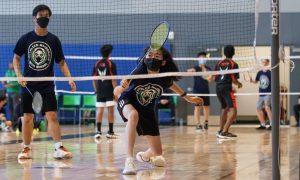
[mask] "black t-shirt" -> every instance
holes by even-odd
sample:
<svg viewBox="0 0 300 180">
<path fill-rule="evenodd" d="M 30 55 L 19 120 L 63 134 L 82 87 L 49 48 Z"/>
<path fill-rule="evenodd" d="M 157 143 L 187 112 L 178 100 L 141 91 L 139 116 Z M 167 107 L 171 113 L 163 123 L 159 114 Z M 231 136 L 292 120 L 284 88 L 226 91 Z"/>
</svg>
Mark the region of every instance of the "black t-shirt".
<svg viewBox="0 0 300 180">
<path fill-rule="evenodd" d="M 234 73 L 232 74 L 224 74 L 216 75 L 215 78 L 216 84 L 216 88 L 217 90 L 221 90 L 226 88 L 231 90 L 232 88 L 232 83 L 234 79 L 239 79 L 239 73 Z M 233 61 L 234 60 L 225 59 L 220 61 L 219 61 L 215 67 L 215 70 L 218 71 L 225 71 L 235 69 L 239 69 L 238 64 Z"/>
<path fill-rule="evenodd" d="M 101 59 L 95 63 L 93 70 L 93 76 L 103 76 L 116 75 L 117 73 L 116 67 L 114 63 L 108 59 Z M 113 92 L 114 89 L 112 84 L 112 80 L 97 80 L 97 92 L 98 96 L 103 97 L 108 97 L 112 96 Z"/>
<path fill-rule="evenodd" d="M 131 82 L 129 87 L 123 92 L 121 96 L 123 97 L 127 97 L 135 108 L 139 110 L 152 111 L 154 111 L 155 102 L 161 95 L 164 91 L 166 89 L 170 87 L 173 83 L 173 82 L 172 78 L 168 77 L 160 77 L 162 78 L 157 78 L 137 79 L 133 79 Z M 132 73 L 133 74 L 148 74 L 147 69 L 142 66 L 138 66 Z"/>
<path fill-rule="evenodd" d="M 61 43 L 58 37 L 49 32 L 44 36 L 38 36 L 35 31 L 31 31 L 20 38 L 17 43 L 14 49 L 14 53 L 21 57 L 24 53 L 25 55 L 24 77 L 54 77 L 54 69 L 53 71 L 54 62 L 59 63 L 60 61 L 65 59 L 64 56 Z M 30 81 L 26 83 L 28 87 L 32 92 L 38 91 L 41 93 L 45 93 L 54 92 L 54 81 L 46 81 L 30 82 Z M 28 93 L 23 87 L 23 92 Z"/>
<path fill-rule="evenodd" d="M 255 80 L 258 81 L 259 81 L 259 92 L 262 93 L 267 93 L 271 92 L 271 71 L 269 70 L 265 71 L 267 72 L 261 71 L 259 71 L 256 76 Z M 265 95 L 260 95 L 263 96 Z"/>
<path fill-rule="evenodd" d="M 208 81 L 201 76 L 194 76 L 194 83 L 193 92 L 196 93 L 201 93 L 208 94 L 209 92 L 209 86 Z M 196 67 L 192 67 L 194 68 L 196 72 L 202 72 L 202 68 L 199 66 L 194 66 Z M 211 70 L 208 66 L 205 66 L 205 67 L 208 71 Z"/>
</svg>

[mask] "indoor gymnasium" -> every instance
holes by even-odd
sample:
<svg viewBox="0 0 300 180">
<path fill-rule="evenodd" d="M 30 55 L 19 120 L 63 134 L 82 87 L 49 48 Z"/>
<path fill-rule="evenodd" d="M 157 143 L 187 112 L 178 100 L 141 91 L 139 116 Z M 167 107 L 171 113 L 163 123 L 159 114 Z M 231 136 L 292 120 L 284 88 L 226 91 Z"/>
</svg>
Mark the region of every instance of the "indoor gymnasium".
<svg viewBox="0 0 300 180">
<path fill-rule="evenodd" d="M 300 94 L 299 90 L 300 58 L 300 26 L 298 22 L 300 15 L 300 2 L 296 0 L 160 0 L 43 0 L 0 0 L 0 180 L 25 180 L 70 179 L 74 180 L 107 179 L 142 180 L 154 179 L 187 180 L 206 179 L 299 180 L 300 142 Z"/>
</svg>

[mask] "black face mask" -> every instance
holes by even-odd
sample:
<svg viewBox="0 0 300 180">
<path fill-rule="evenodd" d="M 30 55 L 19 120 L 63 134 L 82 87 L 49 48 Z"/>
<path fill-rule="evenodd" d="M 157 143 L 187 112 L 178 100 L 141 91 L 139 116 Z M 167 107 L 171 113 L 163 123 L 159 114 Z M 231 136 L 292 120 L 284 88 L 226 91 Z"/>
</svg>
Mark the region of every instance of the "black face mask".
<svg viewBox="0 0 300 180">
<path fill-rule="evenodd" d="M 46 28 L 49 22 L 49 18 L 45 17 L 41 17 L 37 18 L 37 24 L 42 28 Z"/>
<path fill-rule="evenodd" d="M 162 60 L 157 59 L 153 58 L 146 58 L 145 61 L 145 63 L 148 69 L 152 71 L 158 71 L 160 68 L 162 64 Z"/>
</svg>

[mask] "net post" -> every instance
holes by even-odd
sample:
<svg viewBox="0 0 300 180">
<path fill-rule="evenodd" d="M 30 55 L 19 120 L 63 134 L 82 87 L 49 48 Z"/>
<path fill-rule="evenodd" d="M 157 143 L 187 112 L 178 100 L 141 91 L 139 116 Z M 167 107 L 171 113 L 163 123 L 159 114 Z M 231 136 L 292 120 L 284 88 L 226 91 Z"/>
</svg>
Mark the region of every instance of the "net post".
<svg viewBox="0 0 300 180">
<path fill-rule="evenodd" d="M 272 81 L 271 87 L 272 93 L 272 179 L 275 180 L 280 180 L 280 164 L 279 160 L 280 152 L 280 140 L 279 136 L 280 131 L 279 126 L 280 121 L 279 120 L 279 83 L 279 66 L 276 65 L 280 63 L 279 58 L 279 53 L 278 55 L 279 49 L 279 0 L 271 0 L 271 27 L 272 25 L 271 32 L 272 36 L 271 55 L 271 66 L 276 68 L 273 68 L 271 73 Z"/>
</svg>

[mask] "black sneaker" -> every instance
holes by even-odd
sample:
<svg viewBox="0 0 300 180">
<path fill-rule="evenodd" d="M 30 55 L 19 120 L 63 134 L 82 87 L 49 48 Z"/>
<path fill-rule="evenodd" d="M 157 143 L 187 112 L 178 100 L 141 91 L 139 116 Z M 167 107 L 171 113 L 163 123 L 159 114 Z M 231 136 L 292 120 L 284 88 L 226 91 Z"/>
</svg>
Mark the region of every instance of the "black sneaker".
<svg viewBox="0 0 300 180">
<path fill-rule="evenodd" d="M 230 137 L 235 138 L 233 137 L 237 137 L 237 135 L 229 132 L 227 132 L 227 136 Z"/>
<path fill-rule="evenodd" d="M 206 120 L 203 125 L 204 129 L 207 130 L 208 130 L 208 122 Z"/>
<path fill-rule="evenodd" d="M 221 132 L 218 137 L 222 139 L 226 139 L 233 138 L 237 137 L 237 135 L 227 132 Z"/>
<path fill-rule="evenodd" d="M 196 125 L 196 130 L 201 130 L 202 129 L 202 125 Z"/>
<path fill-rule="evenodd" d="M 268 130 L 272 130 L 272 126 L 270 126 L 266 129 Z"/>
<path fill-rule="evenodd" d="M 259 130 L 265 130 L 266 128 L 267 127 L 261 125 L 257 128 L 255 129 Z"/>
<path fill-rule="evenodd" d="M 227 136 L 227 132 L 220 132 L 217 136 L 219 137 L 217 138 L 225 139 L 229 138 Z"/>
</svg>

